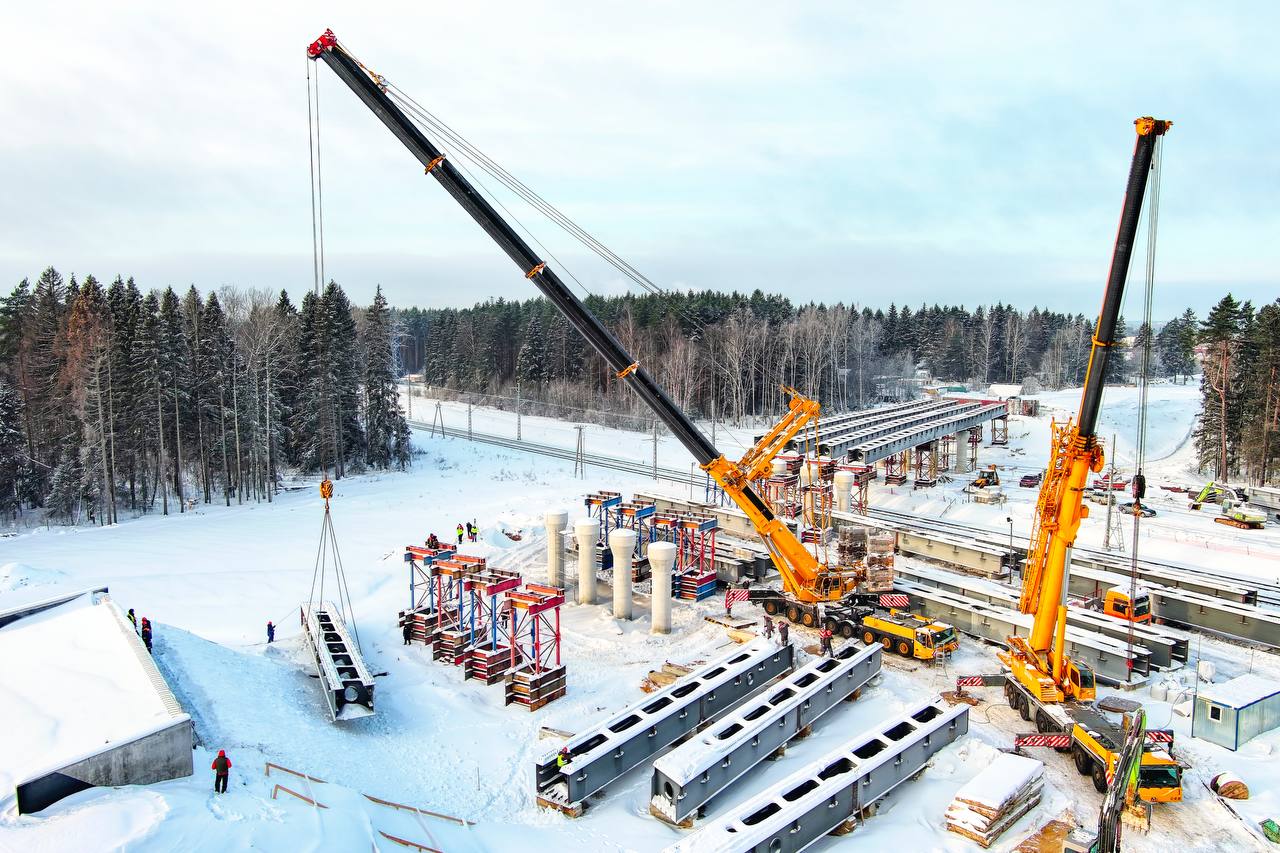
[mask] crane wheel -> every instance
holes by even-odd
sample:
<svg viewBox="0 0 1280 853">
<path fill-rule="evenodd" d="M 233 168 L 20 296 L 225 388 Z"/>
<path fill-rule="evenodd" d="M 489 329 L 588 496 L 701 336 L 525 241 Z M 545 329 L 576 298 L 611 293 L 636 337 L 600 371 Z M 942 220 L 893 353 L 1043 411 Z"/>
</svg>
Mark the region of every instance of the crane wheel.
<svg viewBox="0 0 1280 853">
<path fill-rule="evenodd" d="M 1092 759 L 1079 744 L 1073 744 L 1071 751 L 1076 768 L 1081 775 L 1089 775 L 1093 761 Z"/>
<path fill-rule="evenodd" d="M 911 646 L 906 640 L 900 640 L 897 644 L 897 650 L 899 654 L 905 657 L 911 657 Z"/>
<path fill-rule="evenodd" d="M 1035 722 L 1037 731 L 1041 733 L 1045 733 L 1050 731 L 1052 726 L 1051 722 L 1045 713 L 1041 710 L 1037 710 L 1035 716 Z"/>
<path fill-rule="evenodd" d="M 886 636 L 881 638 L 881 644 L 885 651 L 890 651 L 892 648 L 892 641 L 890 637 Z"/>
<path fill-rule="evenodd" d="M 838 632 L 843 639 L 851 639 L 855 634 L 855 628 L 850 622 L 841 622 L 838 626 Z"/>
<path fill-rule="evenodd" d="M 865 629 L 862 635 L 863 644 L 869 645 L 873 644 L 877 641 L 874 632 Z"/>
<path fill-rule="evenodd" d="M 776 616 L 780 609 L 779 603 L 774 599 L 766 599 L 763 604 L 763 608 L 766 614 L 772 616 Z"/>
<path fill-rule="evenodd" d="M 830 631 L 834 634 L 838 631 L 838 622 L 833 618 L 828 617 L 823 624 L 824 629 Z"/>
<path fill-rule="evenodd" d="M 1021 717 L 1024 721 L 1030 721 L 1032 717 L 1030 704 L 1030 700 L 1024 696 L 1020 696 L 1018 710 Z"/>
<path fill-rule="evenodd" d="M 793 623 L 799 623 L 800 619 L 800 608 L 796 605 L 792 604 L 787 606 L 785 614 L 787 619 Z"/>
<path fill-rule="evenodd" d="M 1099 762 L 1095 762 L 1090 774 L 1095 788 L 1100 793 L 1106 793 L 1108 789 L 1107 775 L 1104 766 Z"/>
<path fill-rule="evenodd" d="M 1006 682 L 1004 689 L 1004 693 L 1006 702 L 1011 709 L 1017 709 L 1017 702 L 1016 698 L 1017 694 L 1015 690 L 1011 684 Z"/>
<path fill-rule="evenodd" d="M 816 616 L 811 610 L 806 610 L 801 613 L 800 618 L 801 624 L 806 627 L 813 628 L 818 620 Z"/>
</svg>

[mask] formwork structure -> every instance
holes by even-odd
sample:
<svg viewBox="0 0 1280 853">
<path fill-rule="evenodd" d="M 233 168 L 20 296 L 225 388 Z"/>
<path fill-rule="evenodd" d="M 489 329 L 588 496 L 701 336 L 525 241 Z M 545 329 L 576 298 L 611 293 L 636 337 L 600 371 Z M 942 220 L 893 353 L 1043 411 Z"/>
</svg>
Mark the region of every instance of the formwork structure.
<svg viewBox="0 0 1280 853">
<path fill-rule="evenodd" d="M 903 450 L 897 453 L 886 456 L 883 461 L 885 474 L 884 481 L 886 485 L 894 486 L 905 484 L 910 468 L 910 450 Z"/>
<path fill-rule="evenodd" d="M 715 564 L 716 538 L 718 523 L 714 517 L 691 513 L 685 513 L 675 517 L 675 523 L 667 527 L 675 538 L 671 540 L 677 547 L 676 571 L 673 589 L 674 594 L 684 600 L 702 600 L 713 595 L 716 589 L 717 571 Z"/>
<path fill-rule="evenodd" d="M 613 511 L 623 503 L 622 495 L 617 492 L 602 490 L 585 496 L 584 501 L 589 518 L 598 520 L 601 526 L 601 537 L 607 541 L 608 534 L 618 521 L 618 517 Z"/>
<path fill-rule="evenodd" d="M 510 663 L 505 679 L 505 705 L 515 704 L 535 711 L 567 693 L 566 668 L 561 660 L 560 607 L 565 601 L 563 588 L 530 583 L 521 588 L 508 591 L 505 596 L 510 615 L 509 629 Z"/>
<path fill-rule="evenodd" d="M 915 474 L 913 489 L 928 488 L 936 486 L 938 478 L 938 446 L 936 441 L 931 441 L 914 448 L 914 468 Z"/>
<path fill-rule="evenodd" d="M 1008 419 L 1006 415 L 1005 417 L 994 418 L 991 422 L 991 444 L 994 446 L 1008 446 Z"/>
<path fill-rule="evenodd" d="M 636 542 L 633 552 L 632 578 L 636 583 L 648 576 L 648 567 L 645 561 L 648 545 L 657 539 L 653 521 L 657 513 L 656 505 L 651 501 L 636 500 L 622 502 L 611 511 L 615 514 L 613 529 L 629 529 L 636 533 Z"/>
<path fill-rule="evenodd" d="M 466 632 L 467 645 L 462 662 L 465 679 L 476 679 L 491 685 L 500 680 L 513 661 L 513 651 L 510 641 L 510 614 L 506 594 L 522 585 L 522 578 L 517 572 L 491 567 L 487 567 L 464 579 L 463 587 L 468 600 Z"/>
<path fill-rule="evenodd" d="M 941 470 L 945 471 L 950 470 L 957 436 L 956 435 L 948 434 L 939 439 L 938 446 L 938 463 Z"/>
</svg>

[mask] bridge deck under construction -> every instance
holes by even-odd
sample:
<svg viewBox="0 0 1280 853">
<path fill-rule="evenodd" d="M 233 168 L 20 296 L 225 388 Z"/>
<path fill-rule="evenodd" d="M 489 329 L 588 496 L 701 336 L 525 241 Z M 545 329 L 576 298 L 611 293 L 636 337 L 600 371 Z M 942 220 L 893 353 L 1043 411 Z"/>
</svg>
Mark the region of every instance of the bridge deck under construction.
<svg viewBox="0 0 1280 853">
<path fill-rule="evenodd" d="M 825 417 L 796 436 L 787 447 L 796 452 L 816 449 L 819 454 L 834 458 L 846 457 L 851 461 L 871 464 L 892 455 L 962 431 L 981 427 L 985 423 L 1007 416 L 1008 410 L 1004 403 L 955 398 L 923 400 Z"/>
</svg>

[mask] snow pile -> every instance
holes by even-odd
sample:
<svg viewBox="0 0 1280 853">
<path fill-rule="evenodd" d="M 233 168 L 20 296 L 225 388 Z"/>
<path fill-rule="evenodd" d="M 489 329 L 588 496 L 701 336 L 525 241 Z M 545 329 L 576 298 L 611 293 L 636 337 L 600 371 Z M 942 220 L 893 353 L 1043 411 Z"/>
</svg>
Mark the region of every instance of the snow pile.
<svg viewBox="0 0 1280 853">
<path fill-rule="evenodd" d="M 946 812 L 947 829 L 974 840 L 984 847 L 989 847 L 996 839 L 1040 802 L 1044 785 L 1044 766 L 1040 761 L 1011 754 L 1001 754 L 985 769 L 961 788 Z"/>
<path fill-rule="evenodd" d="M 37 569 L 19 562 L 8 562 L 0 566 L 0 591 L 9 592 L 31 586 L 41 586 L 55 583 L 60 579 L 64 577 L 64 573 L 55 570 Z"/>
</svg>

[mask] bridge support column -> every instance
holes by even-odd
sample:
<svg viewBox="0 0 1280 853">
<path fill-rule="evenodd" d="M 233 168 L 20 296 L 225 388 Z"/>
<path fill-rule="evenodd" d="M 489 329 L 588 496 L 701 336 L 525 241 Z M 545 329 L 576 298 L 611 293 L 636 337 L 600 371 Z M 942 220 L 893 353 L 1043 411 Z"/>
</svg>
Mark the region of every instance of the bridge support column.
<svg viewBox="0 0 1280 853">
<path fill-rule="evenodd" d="M 1008 417 L 1001 417 L 991 420 L 991 430 L 992 434 L 991 443 L 994 446 L 1008 446 Z"/>
<path fill-rule="evenodd" d="M 637 537 L 636 531 L 625 528 L 612 530 L 609 536 L 609 545 L 613 555 L 613 614 L 616 619 L 632 620 L 632 563 Z"/>
<path fill-rule="evenodd" d="M 969 434 L 969 430 L 960 430 L 955 437 L 954 462 L 953 472 L 959 474 L 968 473 L 970 470 L 970 455 Z"/>
<path fill-rule="evenodd" d="M 568 522 L 568 513 L 562 512 L 547 512 L 544 517 L 547 539 L 548 580 L 550 586 L 559 587 L 564 587 L 564 547 L 563 534 Z"/>
<path fill-rule="evenodd" d="M 649 545 L 647 552 L 650 566 L 651 592 L 651 634 L 668 634 L 671 628 L 673 569 L 676 555 L 676 546 L 669 542 L 654 542 Z"/>
<path fill-rule="evenodd" d="M 855 484 L 855 475 L 852 471 L 837 470 L 833 476 L 834 494 L 837 511 L 849 512 L 851 507 L 852 491 Z"/>
<path fill-rule="evenodd" d="M 913 489 L 926 488 L 936 486 L 938 469 L 937 460 L 937 441 L 931 441 L 914 448 L 915 475 Z"/>
<path fill-rule="evenodd" d="M 599 522 L 594 519 L 582 519 L 575 523 L 575 535 L 577 543 L 579 563 L 578 572 L 578 604 L 596 604 L 596 545 L 600 528 Z"/>
</svg>

